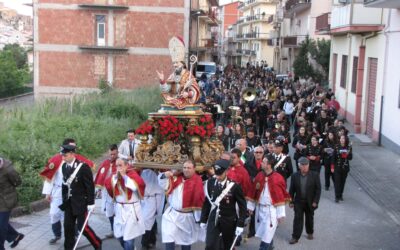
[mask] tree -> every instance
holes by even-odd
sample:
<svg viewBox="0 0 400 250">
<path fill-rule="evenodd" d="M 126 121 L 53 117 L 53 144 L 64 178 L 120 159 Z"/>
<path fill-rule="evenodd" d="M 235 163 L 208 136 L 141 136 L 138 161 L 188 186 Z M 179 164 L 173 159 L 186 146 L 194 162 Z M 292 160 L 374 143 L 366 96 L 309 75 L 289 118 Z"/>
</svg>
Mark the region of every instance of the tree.
<svg viewBox="0 0 400 250">
<path fill-rule="evenodd" d="M 307 36 L 300 46 L 300 50 L 293 64 L 295 75 L 302 78 L 306 78 L 311 77 L 318 82 L 320 82 L 327 79 L 328 71 L 329 73 L 330 51 L 330 40 L 324 40 L 326 39 L 318 40 L 309 39 Z M 320 64 L 320 68 L 314 67 Z M 312 63 L 310 62 L 310 58 L 314 62 Z"/>
<path fill-rule="evenodd" d="M 18 69 L 17 65 L 14 59 L 14 56 L 11 51 L 2 51 L 0 54 L 0 96 L 5 96 L 14 94 L 18 92 L 18 90 L 22 88 L 24 83 L 24 79 L 27 73 L 25 69 Z"/>
<path fill-rule="evenodd" d="M 4 46 L 3 51 L 9 51 L 11 52 L 16 63 L 17 68 L 19 69 L 23 69 L 27 67 L 28 65 L 27 58 L 27 54 L 26 50 L 15 43 L 16 44 L 8 44 Z"/>
<path fill-rule="evenodd" d="M 329 71 L 330 53 L 331 41 L 329 40 L 321 39 L 323 40 L 317 39 L 319 40 L 312 40 L 309 47 L 309 52 L 313 60 L 315 60 L 322 68 L 324 72 L 323 72 L 325 76 L 327 75 Z"/>
<path fill-rule="evenodd" d="M 295 59 L 293 64 L 294 72 L 297 77 L 304 78 L 313 77 L 314 75 L 314 71 L 309 61 L 308 55 L 309 53 L 309 46 L 311 41 L 307 36 L 306 39 L 302 42 L 300 46 L 300 50 L 296 58 Z"/>
</svg>

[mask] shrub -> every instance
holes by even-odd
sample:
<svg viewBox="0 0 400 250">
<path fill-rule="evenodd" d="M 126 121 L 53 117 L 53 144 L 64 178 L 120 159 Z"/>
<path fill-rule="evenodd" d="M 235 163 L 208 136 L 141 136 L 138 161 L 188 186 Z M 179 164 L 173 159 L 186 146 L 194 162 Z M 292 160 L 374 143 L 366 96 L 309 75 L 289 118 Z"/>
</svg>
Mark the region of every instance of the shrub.
<svg viewBox="0 0 400 250">
<path fill-rule="evenodd" d="M 128 127 L 134 127 L 147 118 L 147 113 L 156 110 L 159 106 L 161 99 L 157 88 L 148 88 L 127 92 L 114 91 L 106 94 L 90 94 L 68 99 L 48 99 L 31 107 L 20 109 L 16 108 L 9 111 L 0 110 L 0 155 L 13 161 L 21 175 L 24 184 L 18 189 L 20 204 L 25 205 L 41 197 L 42 181 L 38 174 L 46 163 L 47 159 L 59 151 L 60 144 L 64 138 L 69 137 L 76 139 L 78 146 L 78 152 L 93 160 L 107 151 L 108 145 L 120 142 L 125 136 L 125 132 Z"/>
</svg>

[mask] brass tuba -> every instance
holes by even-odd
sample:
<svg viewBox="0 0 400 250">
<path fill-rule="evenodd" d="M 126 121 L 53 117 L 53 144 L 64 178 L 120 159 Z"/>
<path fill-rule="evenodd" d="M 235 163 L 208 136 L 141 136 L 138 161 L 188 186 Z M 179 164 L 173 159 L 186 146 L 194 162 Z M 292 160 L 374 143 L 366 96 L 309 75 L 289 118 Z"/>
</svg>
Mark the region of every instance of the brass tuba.
<svg viewBox="0 0 400 250">
<path fill-rule="evenodd" d="M 325 98 L 326 93 L 325 93 L 324 89 L 320 88 L 316 88 L 313 93 L 313 99 L 318 102 L 319 101 L 320 101 Z"/>
<path fill-rule="evenodd" d="M 242 95 L 243 99 L 247 102 L 249 102 L 253 101 L 256 97 L 256 90 L 253 88 L 249 88 L 251 87 L 247 88 L 242 91 Z"/>
<path fill-rule="evenodd" d="M 276 100 L 277 96 L 276 90 L 274 86 L 271 86 L 268 91 L 267 96 L 266 94 L 266 99 L 267 101 L 271 101 L 272 102 Z"/>
</svg>

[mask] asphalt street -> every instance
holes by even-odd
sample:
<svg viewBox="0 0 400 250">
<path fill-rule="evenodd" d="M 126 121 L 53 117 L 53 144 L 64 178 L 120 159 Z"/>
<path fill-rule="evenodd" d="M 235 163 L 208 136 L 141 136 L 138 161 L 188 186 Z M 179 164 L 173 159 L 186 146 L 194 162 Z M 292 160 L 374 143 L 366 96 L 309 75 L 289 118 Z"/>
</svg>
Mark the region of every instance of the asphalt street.
<svg viewBox="0 0 400 250">
<path fill-rule="evenodd" d="M 290 245 L 288 242 L 291 237 L 294 211 L 286 205 L 286 219 L 278 228 L 274 240 L 275 249 L 302 249 L 306 250 L 315 249 L 345 249 L 349 250 L 356 249 L 379 249 L 383 250 L 396 249 L 400 249 L 400 229 L 375 202 L 355 181 L 350 175 L 346 184 L 344 195 L 344 201 L 338 204 L 334 202 L 334 192 L 332 186 L 329 191 L 322 190 L 322 193 L 319 207 L 315 212 L 315 225 L 314 240 L 310 240 L 306 239 L 306 234 L 303 230 L 303 236 L 296 245 Z M 258 249 L 261 240 L 256 238 L 252 238 L 236 249 Z M 121 247 L 116 239 L 110 239 L 104 241 L 103 249 L 121 249 Z M 159 229 L 157 246 L 153 249 L 165 249 L 161 242 L 161 233 Z M 204 243 L 197 243 L 192 246 L 192 250 L 197 250 L 204 249 Z M 141 249 L 140 238 L 138 238 L 135 243 L 137 249 Z M 92 249 L 92 247 L 86 247 L 80 249 Z M 323 177 L 323 170 L 320 175 Z M 322 187 L 324 186 L 322 177 Z M 176 249 L 181 249 L 177 245 Z"/>
</svg>

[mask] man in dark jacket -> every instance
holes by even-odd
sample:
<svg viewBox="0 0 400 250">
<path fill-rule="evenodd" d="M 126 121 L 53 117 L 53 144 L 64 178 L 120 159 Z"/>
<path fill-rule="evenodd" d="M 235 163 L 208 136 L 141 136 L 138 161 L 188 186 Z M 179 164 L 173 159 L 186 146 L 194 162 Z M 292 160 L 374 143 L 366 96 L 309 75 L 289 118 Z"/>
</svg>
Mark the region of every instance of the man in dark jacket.
<svg viewBox="0 0 400 250">
<path fill-rule="evenodd" d="M 293 203 L 290 203 L 290 207 L 294 209 L 295 214 L 294 217 L 292 239 L 288 242 L 291 244 L 297 243 L 302 234 L 303 226 L 303 219 L 305 214 L 305 221 L 306 231 L 308 235 L 307 237 L 309 240 L 313 240 L 314 216 L 314 211 L 318 206 L 319 201 L 321 193 L 321 188 L 319 174 L 313 171 L 309 171 L 309 160 L 302 156 L 299 160 L 299 165 L 300 171 L 293 174 L 291 178 L 291 182 L 289 192 L 292 198 Z"/>
<path fill-rule="evenodd" d="M 200 227 L 206 229 L 206 250 L 221 250 L 220 234 L 222 239 L 223 249 L 226 250 L 231 249 L 234 239 L 242 234 L 243 230 L 246 213 L 246 201 L 242 189 L 238 184 L 227 178 L 227 170 L 230 164 L 229 160 L 222 159 L 216 161 L 214 166 L 215 176 L 207 181 L 205 184 L 205 188 L 206 198 L 203 204 L 201 216 L 201 222 Z"/>
<path fill-rule="evenodd" d="M 13 243 L 9 246 L 12 248 L 16 247 L 18 245 L 19 241 L 23 239 L 24 235 L 19 233 L 9 224 L 9 220 L 11 211 L 17 204 L 17 196 L 16 187 L 21 184 L 21 179 L 19 175 L 14 168 L 11 162 L 5 159 L 0 157 L 0 222 L 0 250 L 4 250 L 4 244 L 5 240 Z"/>
<path fill-rule="evenodd" d="M 83 230 L 83 233 L 95 249 L 101 249 L 101 240 L 88 225 L 82 228 L 87 215 L 87 211 L 93 211 L 95 206 L 94 203 L 94 187 L 93 176 L 90 167 L 85 163 L 80 161 L 75 158 L 75 145 L 62 145 L 61 153 L 63 157 L 64 164 L 62 166 L 63 179 L 62 192 L 63 203 L 59 208 L 64 211 L 64 227 L 65 239 L 64 246 L 66 250 L 74 249 L 75 241 L 75 225 L 77 224 L 79 231 Z"/>
</svg>

